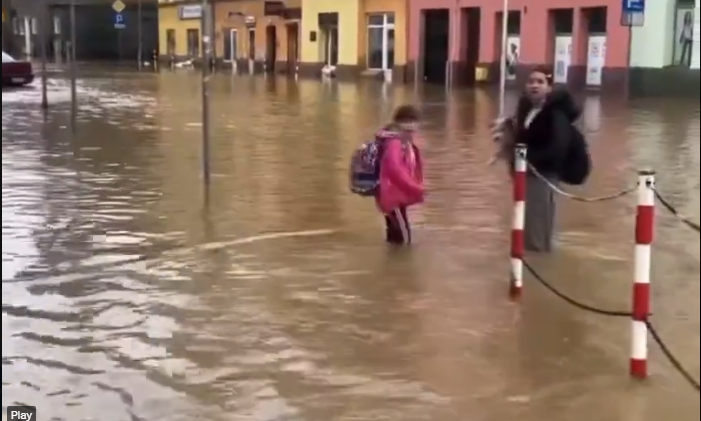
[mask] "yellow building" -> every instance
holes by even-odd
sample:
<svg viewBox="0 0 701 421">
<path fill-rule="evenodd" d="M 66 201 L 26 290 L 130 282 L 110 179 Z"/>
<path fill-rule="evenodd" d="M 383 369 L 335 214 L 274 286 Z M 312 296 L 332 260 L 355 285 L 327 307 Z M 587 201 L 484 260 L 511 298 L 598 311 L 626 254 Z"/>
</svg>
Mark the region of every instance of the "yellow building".
<svg viewBox="0 0 701 421">
<path fill-rule="evenodd" d="M 317 76 L 324 65 L 334 66 L 337 76 L 341 78 L 365 74 L 369 75 L 382 74 L 387 70 L 392 70 L 394 80 L 403 80 L 405 76 L 407 48 L 406 44 L 407 10 L 407 0 L 302 0 L 301 49 L 300 72 Z"/>
<path fill-rule="evenodd" d="M 158 0 L 159 53 L 159 61 L 163 62 L 180 61 L 188 59 L 201 58 L 201 19 L 203 10 L 200 2 L 189 0 Z"/>
</svg>

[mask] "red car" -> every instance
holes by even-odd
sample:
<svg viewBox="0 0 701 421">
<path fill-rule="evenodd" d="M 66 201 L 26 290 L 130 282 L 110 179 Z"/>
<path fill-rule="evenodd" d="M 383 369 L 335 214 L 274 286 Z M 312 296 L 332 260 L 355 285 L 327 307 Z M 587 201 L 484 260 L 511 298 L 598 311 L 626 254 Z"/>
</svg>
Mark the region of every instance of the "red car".
<svg viewBox="0 0 701 421">
<path fill-rule="evenodd" d="M 3 51 L 2 54 L 2 86 L 23 86 L 31 83 L 34 79 L 33 69 L 31 63 L 27 61 L 20 61 L 16 60 Z"/>
</svg>

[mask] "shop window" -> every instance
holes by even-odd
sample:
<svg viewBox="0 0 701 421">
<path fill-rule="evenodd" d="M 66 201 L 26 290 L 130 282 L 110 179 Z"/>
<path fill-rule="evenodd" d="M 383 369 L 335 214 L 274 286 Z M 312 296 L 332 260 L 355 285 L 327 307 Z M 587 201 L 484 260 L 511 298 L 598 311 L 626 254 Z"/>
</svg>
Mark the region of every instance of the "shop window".
<svg viewBox="0 0 701 421">
<path fill-rule="evenodd" d="M 372 14 L 368 15 L 367 24 L 367 38 L 368 42 L 367 53 L 367 67 L 370 69 L 389 70 L 394 67 L 395 43 L 395 18 L 393 13 L 382 13 L 378 14 Z"/>
</svg>

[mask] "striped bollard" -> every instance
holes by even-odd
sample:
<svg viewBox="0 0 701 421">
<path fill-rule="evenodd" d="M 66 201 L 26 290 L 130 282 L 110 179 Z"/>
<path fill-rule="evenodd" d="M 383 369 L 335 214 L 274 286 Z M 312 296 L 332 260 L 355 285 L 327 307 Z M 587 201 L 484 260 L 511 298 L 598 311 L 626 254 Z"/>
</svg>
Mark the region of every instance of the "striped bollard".
<svg viewBox="0 0 701 421">
<path fill-rule="evenodd" d="M 651 247 L 654 235 L 654 229 L 655 213 L 654 209 L 655 199 L 654 191 L 655 175 L 654 171 L 639 171 L 638 200 L 635 231 L 636 242 L 635 249 L 635 275 L 633 287 L 631 352 L 630 365 L 630 375 L 635 378 L 643 379 L 648 376 L 647 362 L 648 356 L 648 330 L 646 322 L 650 313 L 650 282 L 651 260 Z"/>
<path fill-rule="evenodd" d="M 526 156 L 527 152 L 525 144 L 517 144 L 515 148 L 515 155 L 513 181 L 513 198 L 514 208 L 511 237 L 511 273 L 509 294 L 512 299 L 518 299 L 522 295 L 523 281 L 523 260 L 525 249 L 524 238 L 525 212 L 527 165 Z"/>
</svg>

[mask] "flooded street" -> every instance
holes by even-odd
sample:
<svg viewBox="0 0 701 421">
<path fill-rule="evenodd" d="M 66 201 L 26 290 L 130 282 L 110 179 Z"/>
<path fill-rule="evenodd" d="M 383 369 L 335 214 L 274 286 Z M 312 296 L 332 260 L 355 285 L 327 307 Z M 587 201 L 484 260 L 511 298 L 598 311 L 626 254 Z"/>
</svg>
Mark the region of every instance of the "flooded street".
<svg viewBox="0 0 701 421">
<path fill-rule="evenodd" d="M 50 79 L 50 114 L 42 117 L 39 86 L 2 93 L 3 405 L 37 405 L 39 420 L 160 421 L 537 421 L 683 421 L 700 419 L 699 396 L 664 358 L 657 345 L 650 343 L 651 378 L 643 383 L 628 379 L 630 320 L 589 314 L 568 304 L 527 276 L 522 303 L 507 300 L 511 193 L 504 167 L 486 165 L 493 151 L 487 124 L 497 111 L 496 94 L 487 92 L 446 92 L 441 88 L 341 84 L 217 75 L 212 81 L 212 184 L 210 209 L 204 209 L 201 175 L 200 75 L 186 73 L 86 75 L 79 81 L 79 127 L 75 136 L 70 129 L 70 95 L 67 79 Z M 583 194 L 597 196 L 633 186 L 638 168 L 658 170 L 657 188 L 691 220 L 699 221 L 699 102 L 628 102 L 586 98 L 584 124 L 589 136 L 596 170 Z M 559 202 L 559 251 L 530 261 L 549 282 L 580 301 L 613 310 L 630 311 L 633 268 L 635 194 L 599 203 Z M 352 151 L 403 102 L 418 102 L 426 116 L 423 139 L 428 188 L 427 204 L 412 211 L 416 243 L 410 250 L 391 250 L 383 242 L 384 226 L 372 203 L 347 193 L 347 164 Z M 673 352 L 697 380 L 699 376 L 699 236 L 659 206 L 652 279 L 654 323 Z"/>
</svg>

